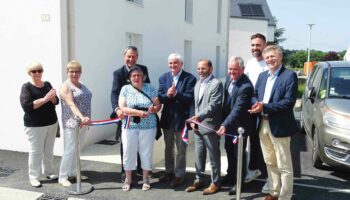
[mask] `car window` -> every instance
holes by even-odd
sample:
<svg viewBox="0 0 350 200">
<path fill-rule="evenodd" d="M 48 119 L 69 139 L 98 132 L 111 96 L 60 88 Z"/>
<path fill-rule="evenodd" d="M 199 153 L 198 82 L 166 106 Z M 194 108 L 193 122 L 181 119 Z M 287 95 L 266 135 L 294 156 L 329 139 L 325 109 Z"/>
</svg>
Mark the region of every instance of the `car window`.
<svg viewBox="0 0 350 200">
<path fill-rule="evenodd" d="M 317 65 L 315 65 L 309 78 L 307 84 L 308 82 L 308 88 L 311 88 L 313 86 L 314 82 L 314 81 L 316 74 L 320 67 Z"/>
<path fill-rule="evenodd" d="M 323 73 L 321 80 L 321 81 L 318 93 L 318 98 L 322 99 L 326 98 L 328 92 L 327 89 L 328 72 L 328 70 L 324 70 Z"/>
<path fill-rule="evenodd" d="M 330 97 L 349 98 L 350 98 L 350 68 L 346 67 L 342 68 L 338 67 L 340 68 L 332 68 L 331 73 L 330 85 L 329 94 Z"/>
</svg>

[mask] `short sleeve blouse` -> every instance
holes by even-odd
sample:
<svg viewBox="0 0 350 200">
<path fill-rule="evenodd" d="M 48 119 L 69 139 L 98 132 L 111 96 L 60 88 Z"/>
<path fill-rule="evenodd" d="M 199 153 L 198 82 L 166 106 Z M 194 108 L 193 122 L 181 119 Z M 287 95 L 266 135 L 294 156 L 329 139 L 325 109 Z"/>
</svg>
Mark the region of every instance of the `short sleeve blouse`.
<svg viewBox="0 0 350 200">
<path fill-rule="evenodd" d="M 145 95 L 138 91 L 132 86 L 129 84 L 124 86 L 123 86 L 120 93 L 120 97 L 124 97 L 126 100 L 126 106 L 130 108 L 141 108 L 148 109 L 148 107 L 152 105 L 153 101 L 152 103 Z M 155 114 L 150 114 L 145 118 L 141 118 L 140 123 L 134 123 L 132 119 L 129 126 L 129 129 L 147 129 L 156 128 L 156 119 Z M 143 83 L 142 91 L 146 93 L 151 99 L 155 98 L 157 96 L 157 92 L 156 90 L 151 84 L 147 83 Z M 122 120 L 123 129 L 124 128 L 126 123 L 127 119 Z"/>
</svg>

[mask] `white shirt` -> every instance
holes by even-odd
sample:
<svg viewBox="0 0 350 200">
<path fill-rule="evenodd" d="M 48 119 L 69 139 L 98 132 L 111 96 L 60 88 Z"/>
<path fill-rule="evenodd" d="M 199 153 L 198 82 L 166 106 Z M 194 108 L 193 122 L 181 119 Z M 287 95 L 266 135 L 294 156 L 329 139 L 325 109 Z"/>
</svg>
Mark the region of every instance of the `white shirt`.
<svg viewBox="0 0 350 200">
<path fill-rule="evenodd" d="M 277 76 L 281 68 L 281 66 L 275 71 L 276 72 L 272 74 L 272 73 L 270 70 L 268 73 L 268 78 L 266 83 L 264 95 L 263 99 L 263 103 L 265 104 L 269 103 L 269 100 L 271 95 L 272 89 L 277 78 Z"/>
<path fill-rule="evenodd" d="M 173 81 L 175 85 L 176 86 L 180 76 L 182 72 L 182 68 L 176 75 L 171 74 L 173 75 Z"/>
<path fill-rule="evenodd" d="M 244 70 L 244 73 L 248 76 L 252 83 L 254 87 L 255 87 L 259 74 L 264 71 L 268 70 L 268 67 L 265 61 L 266 60 L 257 61 L 256 58 L 253 58 L 248 61 Z"/>
<path fill-rule="evenodd" d="M 204 92 L 204 90 L 206 87 L 209 81 L 209 79 L 214 75 L 212 74 L 210 75 L 206 78 L 200 81 L 199 96 L 198 95 L 199 99 L 202 97 L 202 96 Z"/>
</svg>

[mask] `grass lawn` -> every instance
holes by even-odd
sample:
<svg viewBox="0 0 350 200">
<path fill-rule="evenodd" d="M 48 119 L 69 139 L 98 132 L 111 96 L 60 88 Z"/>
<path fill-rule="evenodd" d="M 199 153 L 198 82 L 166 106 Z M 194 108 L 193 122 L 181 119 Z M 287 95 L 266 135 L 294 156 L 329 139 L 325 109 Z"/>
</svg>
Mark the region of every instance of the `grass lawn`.
<svg viewBox="0 0 350 200">
<path fill-rule="evenodd" d="M 306 82 L 306 79 L 304 78 L 298 78 L 298 87 L 297 98 L 301 98 L 303 94 Z"/>
</svg>

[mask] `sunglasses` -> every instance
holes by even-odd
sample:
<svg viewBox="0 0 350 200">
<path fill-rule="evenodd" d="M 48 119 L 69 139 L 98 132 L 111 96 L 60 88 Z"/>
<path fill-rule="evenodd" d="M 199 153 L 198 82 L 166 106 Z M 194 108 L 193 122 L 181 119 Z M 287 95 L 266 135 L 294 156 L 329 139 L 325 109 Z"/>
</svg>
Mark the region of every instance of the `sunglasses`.
<svg viewBox="0 0 350 200">
<path fill-rule="evenodd" d="M 37 69 L 39 70 L 31 70 L 30 72 L 34 74 L 35 73 L 42 73 L 44 71 L 41 69 Z"/>
</svg>

